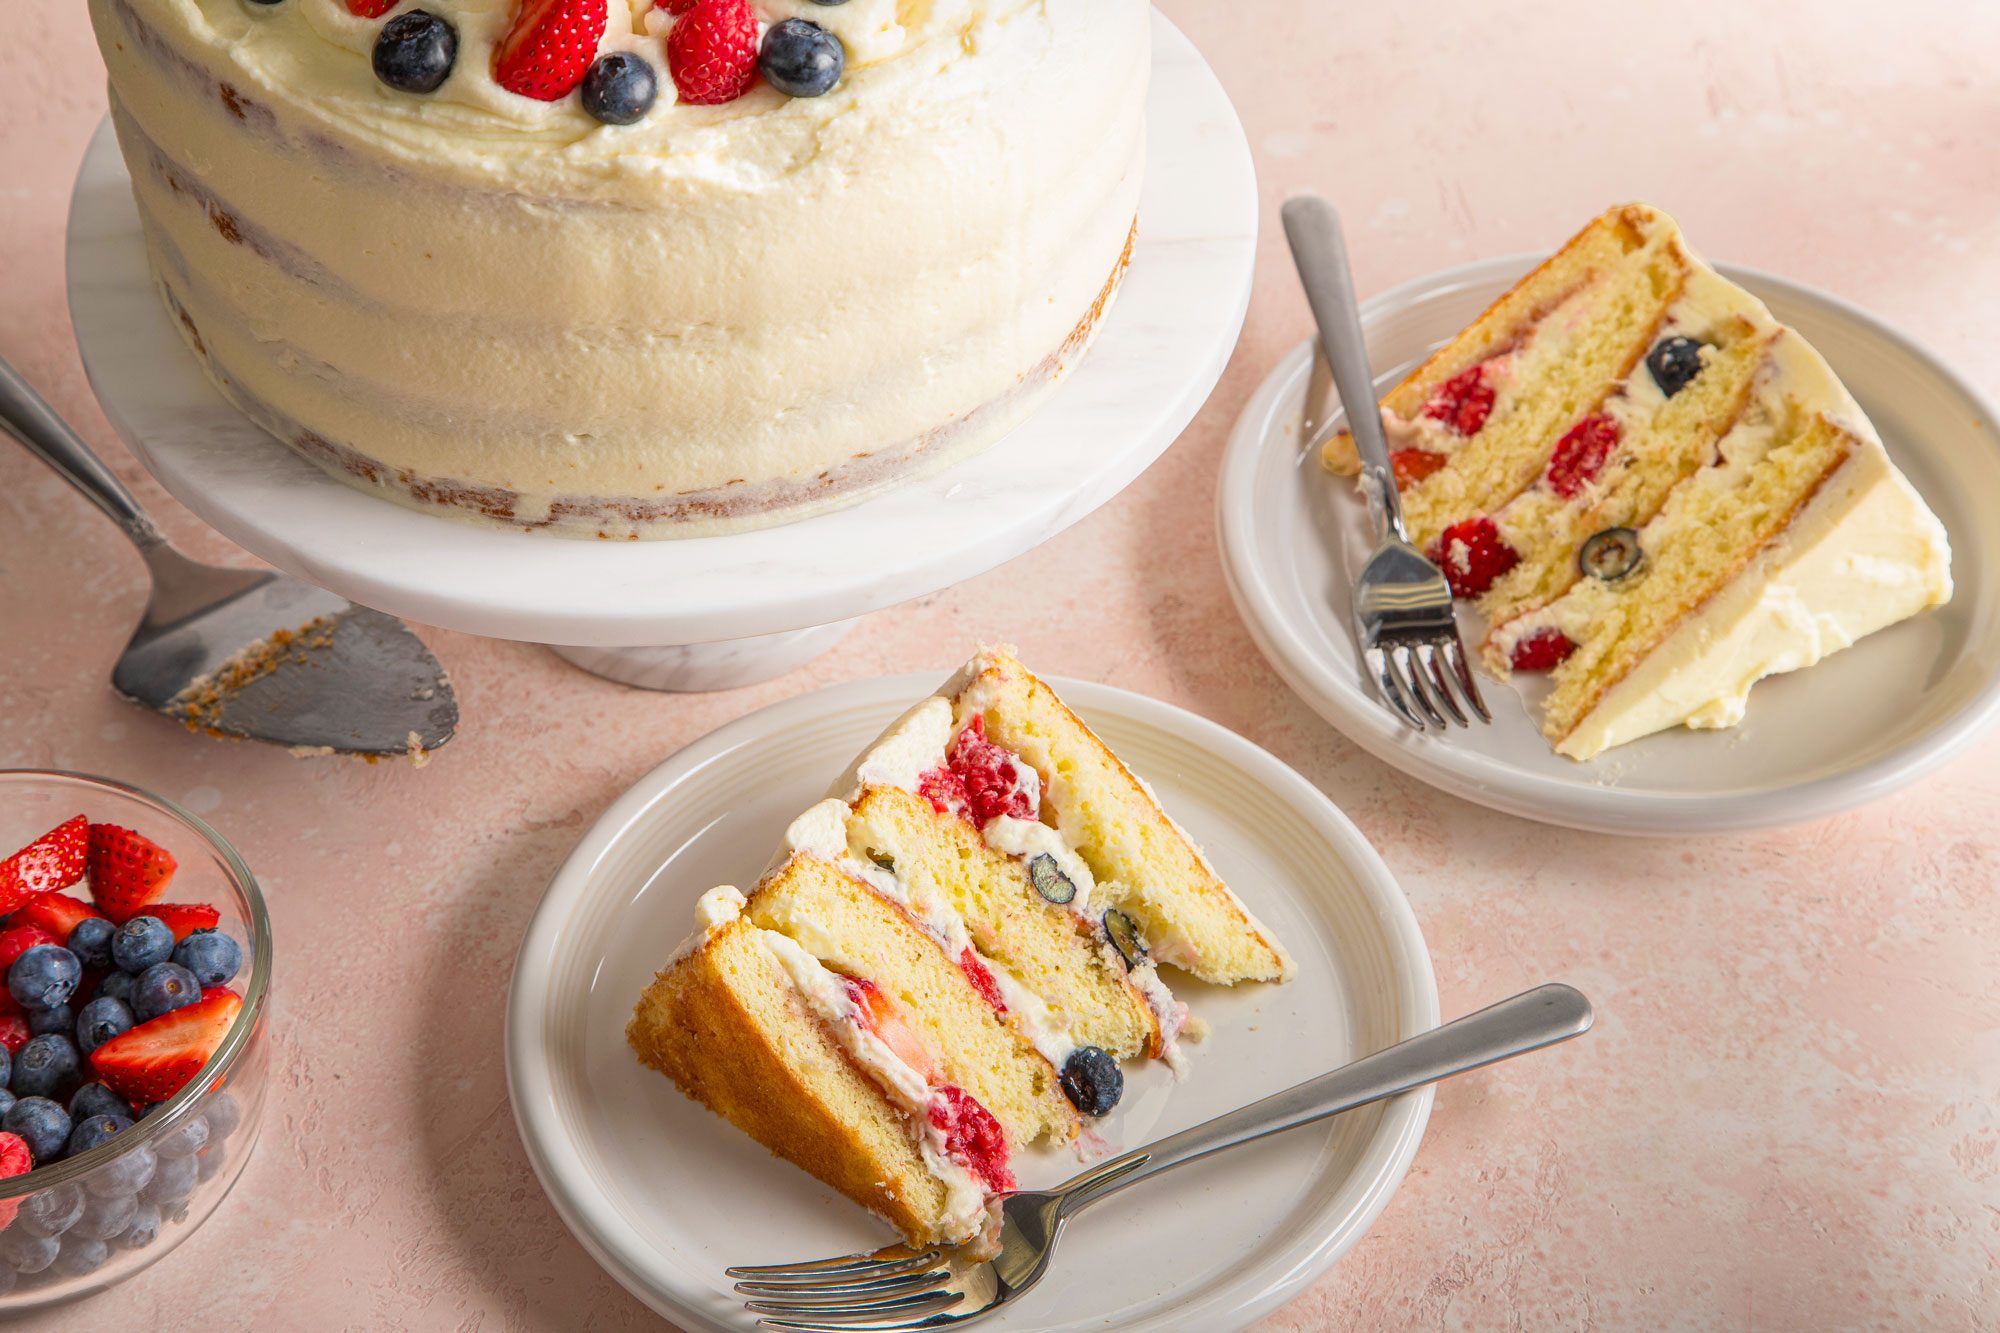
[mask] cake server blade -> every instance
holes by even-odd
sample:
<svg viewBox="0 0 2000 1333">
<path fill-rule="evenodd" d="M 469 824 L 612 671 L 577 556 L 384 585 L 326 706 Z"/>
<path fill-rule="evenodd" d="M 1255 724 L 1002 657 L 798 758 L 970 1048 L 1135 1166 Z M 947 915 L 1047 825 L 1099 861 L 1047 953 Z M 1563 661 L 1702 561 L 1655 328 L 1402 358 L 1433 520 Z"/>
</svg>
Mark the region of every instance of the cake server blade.
<svg viewBox="0 0 2000 1333">
<path fill-rule="evenodd" d="M 175 551 L 106 466 L 10 365 L 0 360 L 0 425 L 117 522 L 149 564 L 153 586 L 144 617 L 113 670 L 113 685 L 121 694 L 201 731 L 320 752 L 420 757 L 449 741 L 458 723 L 455 696 L 441 667 L 418 637 L 399 621 L 287 575 L 200 565 Z"/>
</svg>

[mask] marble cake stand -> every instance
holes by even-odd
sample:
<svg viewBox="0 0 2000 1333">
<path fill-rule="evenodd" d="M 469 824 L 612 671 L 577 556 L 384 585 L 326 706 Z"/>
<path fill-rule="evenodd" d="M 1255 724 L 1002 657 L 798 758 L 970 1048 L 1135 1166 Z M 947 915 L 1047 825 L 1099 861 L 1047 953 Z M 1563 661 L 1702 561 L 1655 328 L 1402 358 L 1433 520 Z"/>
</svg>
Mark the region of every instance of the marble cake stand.
<svg viewBox="0 0 2000 1333">
<path fill-rule="evenodd" d="M 1257 211 L 1255 172 L 1241 127 L 1225 92 L 1189 41 L 1157 14 L 1146 177 L 1134 261 L 1091 352 L 1041 410 L 1003 440 L 973 458 L 850 507 L 776 528 L 716 537 L 613 544 L 502 530 L 403 509 L 330 478 L 255 427 L 217 395 L 167 319 L 149 275 L 129 179 L 108 123 L 92 139 L 73 194 L 68 233 L 68 299 L 86 370 L 112 425 L 162 484 L 200 517 L 260 558 L 349 598 L 405 619 L 481 635 L 546 643 L 580 667 L 636 686 L 705 691 L 778 676 L 834 645 L 862 615 L 946 587 L 1030 550 L 1114 497 L 1175 441 L 1219 379 L 1239 333 L 1251 290 Z"/>
</svg>

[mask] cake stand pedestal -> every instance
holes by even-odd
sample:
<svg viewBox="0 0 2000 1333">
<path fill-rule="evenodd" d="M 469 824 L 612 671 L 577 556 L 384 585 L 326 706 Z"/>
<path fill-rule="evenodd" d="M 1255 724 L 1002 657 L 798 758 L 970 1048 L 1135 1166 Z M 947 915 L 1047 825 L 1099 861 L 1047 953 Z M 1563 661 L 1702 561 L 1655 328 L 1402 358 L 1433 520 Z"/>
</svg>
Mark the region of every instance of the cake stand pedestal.
<svg viewBox="0 0 2000 1333">
<path fill-rule="evenodd" d="M 68 233 L 68 299 L 86 370 L 111 424 L 166 489 L 212 526 L 265 561 L 350 599 L 408 620 L 476 634 L 549 644 L 575 665 L 633 686 L 704 691 L 754 683 L 788 671 L 834 645 L 862 615 L 947 587 L 1036 547 L 1115 496 L 1176 440 L 1218 381 L 1235 344 L 1250 297 L 1257 217 L 1256 179 L 1246 140 L 1228 98 L 1191 43 L 1155 14 L 1148 158 L 1133 263 L 1087 357 L 1034 415 L 984 452 L 843 509 L 758 531 L 676 540 L 600 543 L 497 528 L 405 509 L 328 476 L 243 418 L 215 392 L 171 325 L 152 284 L 128 176 L 107 121 L 90 144 L 73 194 Z"/>
</svg>

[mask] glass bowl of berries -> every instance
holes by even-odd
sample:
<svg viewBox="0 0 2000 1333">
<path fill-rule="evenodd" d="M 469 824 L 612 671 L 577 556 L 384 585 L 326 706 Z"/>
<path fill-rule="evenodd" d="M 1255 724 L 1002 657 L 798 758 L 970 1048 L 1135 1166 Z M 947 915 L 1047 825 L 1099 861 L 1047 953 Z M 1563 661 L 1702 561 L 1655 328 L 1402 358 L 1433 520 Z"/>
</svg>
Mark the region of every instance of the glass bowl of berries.
<svg viewBox="0 0 2000 1333">
<path fill-rule="evenodd" d="M 272 966 L 269 923 L 260 889 L 236 851 L 199 818 L 141 790 L 106 779 L 62 772 L 0 770 L 0 1317 L 103 1290 L 156 1261 L 203 1222 L 233 1185 L 256 1139 L 268 1072 L 264 1023 Z"/>
</svg>

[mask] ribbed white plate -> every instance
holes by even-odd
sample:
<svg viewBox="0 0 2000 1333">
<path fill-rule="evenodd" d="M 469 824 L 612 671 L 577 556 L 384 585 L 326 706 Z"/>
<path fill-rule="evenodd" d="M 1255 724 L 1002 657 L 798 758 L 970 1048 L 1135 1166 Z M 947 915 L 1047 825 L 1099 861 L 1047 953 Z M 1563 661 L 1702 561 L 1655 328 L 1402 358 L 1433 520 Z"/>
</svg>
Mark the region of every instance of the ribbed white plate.
<svg viewBox="0 0 2000 1333">
<path fill-rule="evenodd" d="M 886 1227 L 690 1101 L 631 1055 L 622 1031 L 637 996 L 689 927 L 695 897 L 718 882 L 750 883 L 790 821 L 906 705 L 936 688 L 936 676 L 860 680 L 772 706 L 718 730 L 652 772 L 604 813 L 556 875 L 526 935 L 514 973 L 508 1013 L 508 1076 L 517 1121 L 538 1176 L 572 1231 L 613 1276 L 656 1311 L 696 1329 L 752 1328 L 722 1271 L 727 1266 L 856 1252 L 891 1240 Z M 1126 1099 L 1102 1129 L 1120 1147 L 1173 1132 L 1436 1025 L 1439 1006 L 1429 957 L 1409 905 L 1378 856 L 1333 804 L 1289 768 L 1245 739 L 1181 710 L 1098 684 L 1057 682 L 1066 699 L 1159 793 L 1243 898 L 1294 950 L 1301 972 L 1287 986 L 1208 987 L 1168 974 L 1215 1033 L 1193 1049 L 1193 1077 L 1177 1087 L 1159 1069 L 1131 1067 Z M 1416 1151 L 1432 1101 L 1428 1090 L 1200 1162 L 1098 1206 L 1065 1238 L 1055 1271 L 992 1329 L 1227 1329 L 1247 1324 L 1297 1292 L 1358 1239 L 1391 1197 Z M 1025 1184 L 1050 1182 L 1077 1168 L 1043 1152 L 1019 1164 Z"/>
<path fill-rule="evenodd" d="M 1301 445 L 1299 427 L 1310 368 L 1310 347 L 1302 344 L 1276 368 L 1246 405 L 1226 450 L 1218 496 L 1219 539 L 1231 594 L 1264 655 L 1305 701 L 1342 732 L 1385 762 L 1465 799 L 1528 818 L 1606 833 L 1675 834 L 1769 826 L 1823 817 L 1889 794 L 1961 752 L 2000 710 L 2000 425 L 1977 392 L 1912 340 L 1838 298 L 1769 275 L 1724 268 L 1820 349 L 1869 413 L 1894 459 L 1945 524 L 1953 547 L 1956 595 L 1948 606 L 1892 627 L 1802 672 L 1767 679 L 1753 689 L 1745 722 L 1723 732 L 1668 731 L 1578 765 L 1550 751 L 1520 695 L 1488 678 L 1482 682 L 1497 725 L 1421 736 L 1396 720 L 1360 678 L 1349 618 L 1352 578 L 1370 549 L 1366 513 L 1351 481 L 1326 474 Z M 1451 270 L 1397 288 L 1364 304 L 1363 319 L 1380 392 L 1465 326 L 1537 261 L 1522 255 Z"/>
</svg>

